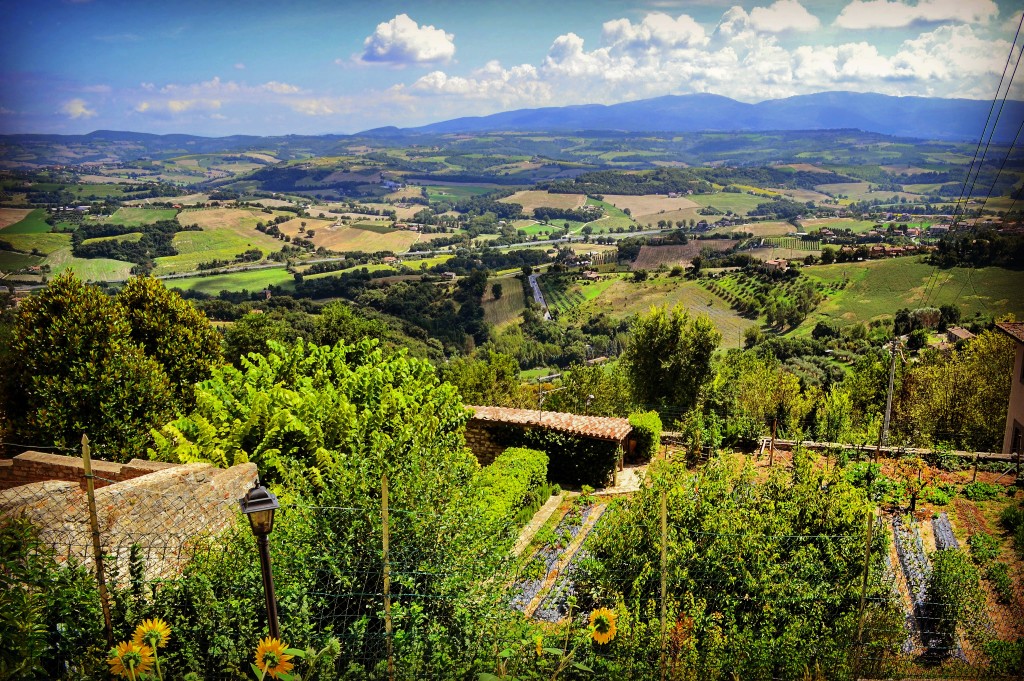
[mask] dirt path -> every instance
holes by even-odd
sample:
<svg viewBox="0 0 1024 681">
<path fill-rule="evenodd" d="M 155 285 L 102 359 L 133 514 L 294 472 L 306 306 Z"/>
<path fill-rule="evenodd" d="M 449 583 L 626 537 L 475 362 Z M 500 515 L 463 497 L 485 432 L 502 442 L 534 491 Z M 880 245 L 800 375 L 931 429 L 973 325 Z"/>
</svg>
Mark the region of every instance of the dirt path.
<svg viewBox="0 0 1024 681">
<path fill-rule="evenodd" d="M 518 557 L 526 548 L 539 530 L 557 510 L 561 503 L 570 493 L 564 493 L 551 496 L 548 500 L 534 515 L 530 521 L 521 531 L 513 550 L 513 554 Z"/>
<path fill-rule="evenodd" d="M 583 524 L 579 532 L 570 544 L 562 553 L 555 565 L 548 573 L 543 581 L 540 589 L 524 610 L 524 615 L 530 618 L 544 601 L 560 575 L 568 566 L 603 513 L 603 504 L 595 504 Z"/>
</svg>

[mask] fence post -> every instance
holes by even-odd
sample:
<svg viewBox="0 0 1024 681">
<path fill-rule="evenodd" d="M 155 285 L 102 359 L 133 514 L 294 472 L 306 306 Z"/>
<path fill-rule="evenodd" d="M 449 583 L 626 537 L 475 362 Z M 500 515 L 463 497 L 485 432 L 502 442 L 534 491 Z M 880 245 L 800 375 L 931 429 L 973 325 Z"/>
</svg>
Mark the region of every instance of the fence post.
<svg viewBox="0 0 1024 681">
<path fill-rule="evenodd" d="M 661 600 L 660 607 L 660 673 L 662 681 L 664 681 L 666 674 L 666 664 L 665 660 L 666 646 L 667 614 L 667 492 L 662 485 L 660 493 L 660 533 L 661 537 L 660 558 L 660 596 Z"/>
<path fill-rule="evenodd" d="M 393 632 L 393 625 L 391 613 L 389 547 L 389 534 L 388 479 L 386 473 L 382 475 L 381 489 L 382 493 L 381 509 L 382 517 L 383 592 L 385 620 L 386 644 L 388 676 L 389 681 L 394 681 Z"/>
<path fill-rule="evenodd" d="M 977 478 L 979 459 L 979 452 L 976 451 L 975 453 L 973 471 L 972 482 L 976 482 Z"/>
<path fill-rule="evenodd" d="M 82 455 L 88 505 L 94 557 L 96 568 L 96 575 L 104 620 L 105 629 L 108 645 L 113 646 L 114 642 L 108 592 L 105 583 L 104 566 L 94 491 L 94 478 L 91 467 L 91 459 L 88 435 L 83 434 L 81 442 L 82 446 Z"/>
<path fill-rule="evenodd" d="M 867 529 L 864 564 L 860 597 L 858 631 L 857 642 L 858 650 L 857 655 L 858 665 L 863 652 L 862 647 L 863 643 L 862 639 L 864 622 L 865 610 L 866 591 L 868 582 L 873 528 L 875 518 L 874 509 L 869 509 L 867 516 Z"/>
</svg>

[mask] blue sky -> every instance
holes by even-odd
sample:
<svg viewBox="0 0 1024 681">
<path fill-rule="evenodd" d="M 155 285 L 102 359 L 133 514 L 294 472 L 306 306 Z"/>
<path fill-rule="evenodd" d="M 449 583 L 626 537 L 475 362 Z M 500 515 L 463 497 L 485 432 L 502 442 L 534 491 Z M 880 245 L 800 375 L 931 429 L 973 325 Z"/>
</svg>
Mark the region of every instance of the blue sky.
<svg viewBox="0 0 1024 681">
<path fill-rule="evenodd" d="M 0 131 L 78 133 L 106 129 L 210 135 L 316 133 L 348 133 L 385 125 L 410 126 L 444 119 L 527 107 L 616 102 L 662 95 L 712 92 L 748 102 L 830 90 L 873 91 L 899 95 L 987 98 L 993 95 L 1020 19 L 1020 3 L 1001 0 L 762 0 L 753 2 L 648 0 L 633 3 L 605 0 L 546 0 L 389 2 L 221 0 L 154 2 L 146 0 L 0 0 Z M 1021 98 L 1021 72 L 1010 96 Z"/>
</svg>

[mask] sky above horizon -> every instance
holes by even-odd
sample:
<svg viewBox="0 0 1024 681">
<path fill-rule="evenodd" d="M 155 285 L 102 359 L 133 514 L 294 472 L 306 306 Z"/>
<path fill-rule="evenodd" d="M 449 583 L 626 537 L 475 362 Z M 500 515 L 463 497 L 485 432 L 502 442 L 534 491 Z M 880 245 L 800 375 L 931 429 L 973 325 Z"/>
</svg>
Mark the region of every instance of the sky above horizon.
<svg viewBox="0 0 1024 681">
<path fill-rule="evenodd" d="M 592 103 L 607 104 L 658 96 L 709 92 L 748 102 L 833 90 L 879 92 L 884 94 L 985 99 L 993 97 L 1021 19 L 1020 3 L 1009 0 L 699 0 L 561 0 L 366 2 L 294 0 L 288 3 L 259 0 L 178 0 L 174 3 L 139 0 L 0 0 L 0 133 L 84 133 L 99 129 L 220 136 L 349 133 L 387 125 L 408 127 L 461 116 L 482 115 L 513 109 Z M 1023 72 L 1014 81 L 1011 98 L 1022 99 Z"/>
</svg>

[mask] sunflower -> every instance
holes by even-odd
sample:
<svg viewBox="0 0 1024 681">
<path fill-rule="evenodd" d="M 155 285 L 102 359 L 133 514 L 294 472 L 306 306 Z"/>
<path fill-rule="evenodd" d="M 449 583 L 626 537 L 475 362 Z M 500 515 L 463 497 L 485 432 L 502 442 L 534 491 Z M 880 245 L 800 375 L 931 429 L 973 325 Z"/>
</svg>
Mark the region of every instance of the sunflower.
<svg viewBox="0 0 1024 681">
<path fill-rule="evenodd" d="M 615 638 L 616 630 L 616 614 L 607 608 L 600 608 L 591 612 L 589 621 L 592 631 L 591 636 L 594 641 L 599 644 L 606 644 Z"/>
<path fill-rule="evenodd" d="M 153 663 L 153 651 L 149 646 L 132 642 L 123 641 L 110 651 L 107 662 L 111 667 L 111 673 L 125 678 L 136 679 L 138 675 L 149 671 Z"/>
<path fill-rule="evenodd" d="M 290 661 L 293 656 L 285 653 L 287 647 L 280 639 L 268 637 L 260 641 L 255 654 L 255 665 L 275 679 L 281 674 L 287 674 L 294 666 Z"/>
<path fill-rule="evenodd" d="M 166 622 L 158 618 L 145 620 L 136 628 L 134 633 L 133 642 L 138 645 L 147 645 L 154 649 L 166 645 L 171 633 L 170 629 Z"/>
</svg>

